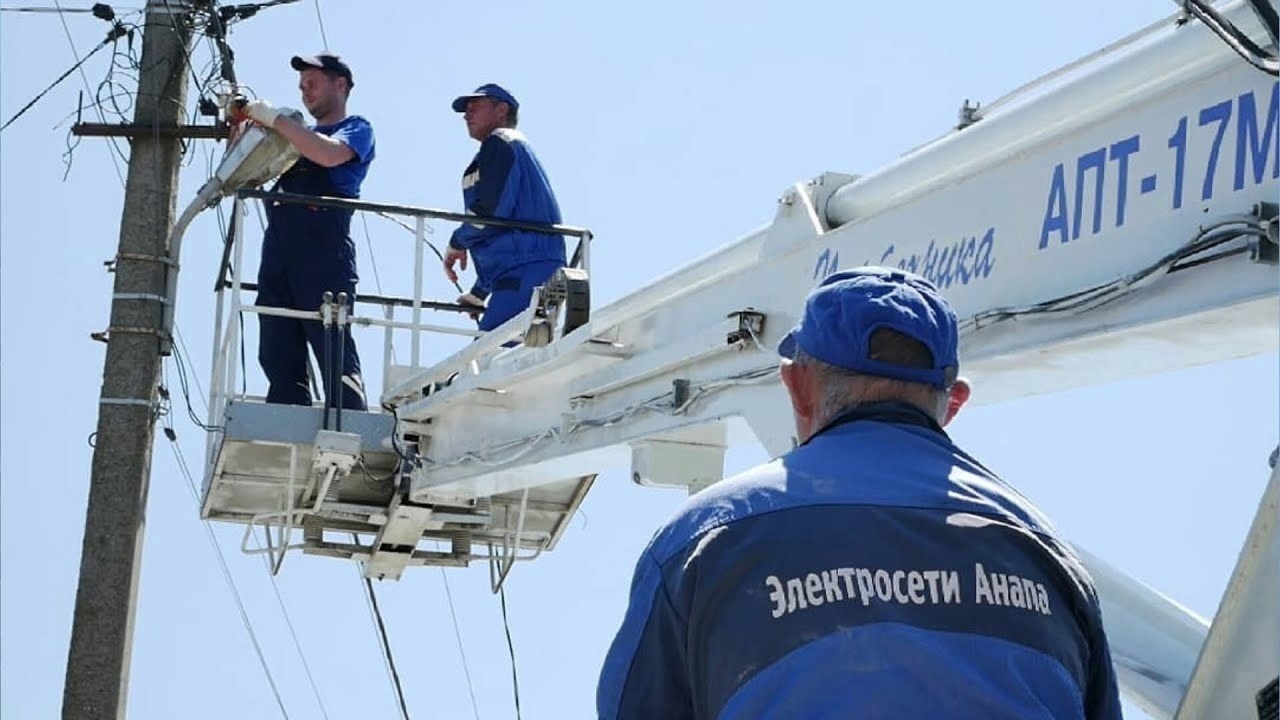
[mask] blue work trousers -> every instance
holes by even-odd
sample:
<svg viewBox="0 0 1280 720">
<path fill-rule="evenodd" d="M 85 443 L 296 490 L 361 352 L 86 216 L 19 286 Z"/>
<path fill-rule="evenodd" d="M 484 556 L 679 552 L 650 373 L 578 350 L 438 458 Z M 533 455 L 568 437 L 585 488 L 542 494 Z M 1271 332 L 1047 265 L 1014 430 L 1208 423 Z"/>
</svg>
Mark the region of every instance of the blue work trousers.
<svg viewBox="0 0 1280 720">
<path fill-rule="evenodd" d="M 485 332 L 493 330 L 517 315 L 529 306 L 535 288 L 545 283 L 557 269 L 564 267 L 563 263 L 555 261 L 544 261 L 522 265 L 512 269 L 491 281 L 492 290 L 478 328 Z"/>
<path fill-rule="evenodd" d="M 262 260 L 259 268 L 257 305 L 310 311 L 319 309 L 326 290 L 336 295 L 344 291 L 354 303 L 357 276 L 354 244 L 348 235 L 350 212 L 339 210 L 282 205 L 272 208 L 271 219 L 264 238 Z M 267 403 L 307 405 L 313 404 L 308 379 L 308 344 L 317 359 L 320 370 L 320 384 L 330 406 L 336 408 L 334 386 L 340 387 L 341 408 L 367 410 L 358 354 L 349 327 L 341 335 L 335 326 L 325 330 L 320 321 L 260 315 L 259 362 L 269 382 Z"/>
</svg>

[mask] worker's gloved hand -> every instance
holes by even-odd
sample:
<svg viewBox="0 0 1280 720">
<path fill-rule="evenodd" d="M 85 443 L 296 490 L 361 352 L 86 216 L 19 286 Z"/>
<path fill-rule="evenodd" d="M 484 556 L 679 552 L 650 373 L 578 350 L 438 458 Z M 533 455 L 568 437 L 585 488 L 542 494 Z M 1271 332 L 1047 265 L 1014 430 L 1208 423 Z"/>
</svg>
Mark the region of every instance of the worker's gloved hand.
<svg viewBox="0 0 1280 720">
<path fill-rule="evenodd" d="M 262 100 L 256 100 L 246 103 L 241 111 L 251 119 L 268 128 L 273 127 L 275 120 L 281 115 L 281 111 L 274 107 L 266 101 Z"/>
<path fill-rule="evenodd" d="M 478 320 L 485 309 L 485 301 L 470 292 L 458 296 L 457 303 L 461 305 L 476 307 L 477 311 L 468 313 L 473 320 Z"/>
</svg>

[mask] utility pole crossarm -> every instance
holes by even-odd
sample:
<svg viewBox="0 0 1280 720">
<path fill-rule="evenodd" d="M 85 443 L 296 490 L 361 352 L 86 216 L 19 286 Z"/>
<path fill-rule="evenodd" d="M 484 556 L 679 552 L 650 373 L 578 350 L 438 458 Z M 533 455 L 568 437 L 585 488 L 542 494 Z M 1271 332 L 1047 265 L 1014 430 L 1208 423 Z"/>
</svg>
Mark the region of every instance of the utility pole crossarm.
<svg viewBox="0 0 1280 720">
<path fill-rule="evenodd" d="M 72 134 L 79 137 L 124 137 L 132 139 L 147 136 L 158 136 L 164 138 L 203 139 L 221 140 L 229 137 L 229 127 L 221 123 L 214 125 L 150 125 L 135 123 L 128 124 L 96 123 L 81 122 L 71 126 Z"/>
</svg>

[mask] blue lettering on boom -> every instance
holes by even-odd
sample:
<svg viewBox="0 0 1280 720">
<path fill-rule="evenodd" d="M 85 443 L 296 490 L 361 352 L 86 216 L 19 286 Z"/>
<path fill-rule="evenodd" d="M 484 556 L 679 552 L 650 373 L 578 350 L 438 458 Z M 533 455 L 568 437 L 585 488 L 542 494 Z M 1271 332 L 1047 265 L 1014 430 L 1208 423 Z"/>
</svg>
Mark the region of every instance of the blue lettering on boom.
<svg viewBox="0 0 1280 720">
<path fill-rule="evenodd" d="M 948 288 L 954 284 L 965 285 L 989 277 L 994 269 L 995 227 L 988 229 L 981 238 L 974 236 L 963 238 L 957 242 L 943 245 L 932 239 L 922 254 L 914 254 L 896 257 L 896 246 L 890 245 L 877 261 L 869 259 L 862 264 L 867 265 L 893 266 L 919 274 L 932 282 L 940 289 Z M 819 280 L 841 269 L 838 251 L 826 247 L 816 260 L 813 273 L 813 280 Z"/>
<path fill-rule="evenodd" d="M 947 246 L 932 239 L 923 254 L 913 254 L 895 258 L 895 246 L 890 245 L 880 258 L 879 265 L 894 266 L 919 274 L 932 282 L 940 289 L 946 289 L 954 284 L 965 285 L 990 276 L 994 269 L 995 230 L 993 226 L 987 230 L 980 239 L 976 236 L 969 236 Z"/>
<path fill-rule="evenodd" d="M 1139 177 L 1139 198 L 1147 198 L 1136 210 L 1150 212 L 1156 207 L 1157 176 L 1165 178 L 1172 173 L 1172 181 L 1164 180 L 1158 186 L 1169 189 L 1165 207 L 1178 211 L 1186 202 L 1198 202 L 1203 209 L 1229 185 L 1231 191 L 1240 191 L 1280 177 L 1280 83 L 1272 83 L 1268 94 L 1250 91 L 1202 107 L 1171 122 L 1173 130 L 1164 145 L 1170 153 L 1161 158 L 1158 145 L 1144 153 L 1140 135 L 1132 135 L 1105 146 L 1087 149 L 1073 160 L 1055 163 L 1050 174 L 1038 247 L 1041 251 L 1126 225 L 1132 199 L 1130 169 L 1141 158 L 1145 170 L 1155 170 Z M 1104 215 L 1104 205 L 1114 205 L 1114 213 Z M 1203 163 L 1193 167 L 1188 162 Z"/>
</svg>

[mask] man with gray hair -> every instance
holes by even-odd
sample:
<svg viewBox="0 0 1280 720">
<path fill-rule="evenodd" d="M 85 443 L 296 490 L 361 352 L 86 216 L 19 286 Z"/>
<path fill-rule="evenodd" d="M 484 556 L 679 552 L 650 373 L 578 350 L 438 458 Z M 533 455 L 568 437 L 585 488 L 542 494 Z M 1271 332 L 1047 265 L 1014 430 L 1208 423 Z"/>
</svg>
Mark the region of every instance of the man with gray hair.
<svg viewBox="0 0 1280 720">
<path fill-rule="evenodd" d="M 798 446 L 782 457 L 696 494 L 655 536 L 638 563 L 623 624 L 606 658 L 596 698 L 600 718 L 1019 718 L 1121 718 L 1118 690 L 1093 582 L 1074 553 L 1030 502 L 951 442 L 944 429 L 968 399 L 970 386 L 958 376 L 958 335 L 955 315 L 933 285 L 916 274 L 866 266 L 830 275 L 808 296 L 801 321 L 780 343 L 781 373 L 795 416 Z"/>
</svg>

